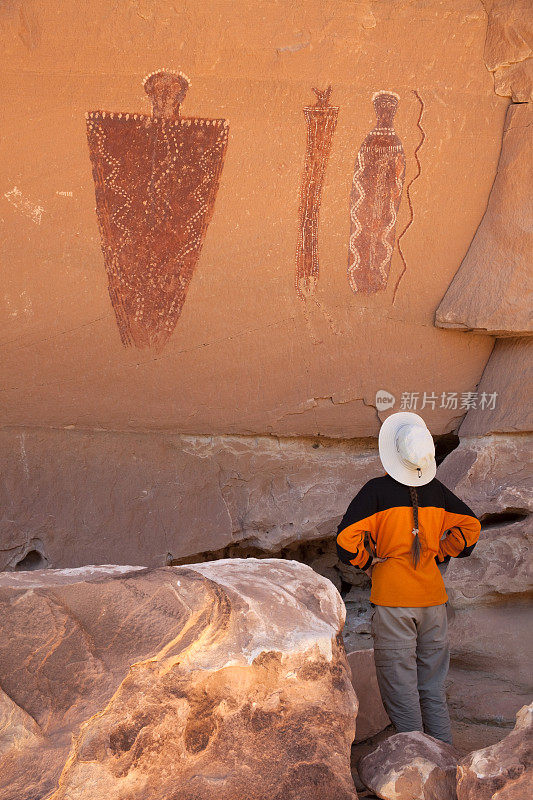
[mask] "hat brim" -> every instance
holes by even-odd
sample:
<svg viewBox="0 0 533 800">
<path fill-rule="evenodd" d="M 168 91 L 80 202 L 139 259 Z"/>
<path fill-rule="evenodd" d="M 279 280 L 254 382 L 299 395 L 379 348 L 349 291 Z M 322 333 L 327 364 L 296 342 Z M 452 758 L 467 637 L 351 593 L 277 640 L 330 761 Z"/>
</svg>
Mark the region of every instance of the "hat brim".
<svg viewBox="0 0 533 800">
<path fill-rule="evenodd" d="M 408 424 L 418 425 L 428 430 L 423 418 L 412 412 L 395 412 L 387 417 L 382 424 L 379 432 L 378 441 L 379 454 L 383 466 L 387 473 L 396 480 L 405 485 L 412 486 L 421 486 L 427 484 L 436 476 L 436 463 L 434 457 L 429 465 L 421 469 L 420 477 L 416 467 L 409 468 L 400 459 L 395 444 L 396 433 L 401 425 Z"/>
</svg>

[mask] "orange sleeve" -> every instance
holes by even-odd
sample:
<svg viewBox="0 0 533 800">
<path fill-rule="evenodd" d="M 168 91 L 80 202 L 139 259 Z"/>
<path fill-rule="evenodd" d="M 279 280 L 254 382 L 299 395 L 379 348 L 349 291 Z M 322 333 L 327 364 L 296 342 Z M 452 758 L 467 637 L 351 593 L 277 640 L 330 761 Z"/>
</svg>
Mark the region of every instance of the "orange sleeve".
<svg viewBox="0 0 533 800">
<path fill-rule="evenodd" d="M 364 544 L 365 532 L 368 532 L 374 542 L 376 537 L 376 522 L 377 498 L 371 481 L 365 484 L 350 504 L 338 527 L 336 542 L 338 558 L 344 563 L 348 563 L 365 570 L 370 566 L 373 556 L 366 548 Z"/>
</svg>

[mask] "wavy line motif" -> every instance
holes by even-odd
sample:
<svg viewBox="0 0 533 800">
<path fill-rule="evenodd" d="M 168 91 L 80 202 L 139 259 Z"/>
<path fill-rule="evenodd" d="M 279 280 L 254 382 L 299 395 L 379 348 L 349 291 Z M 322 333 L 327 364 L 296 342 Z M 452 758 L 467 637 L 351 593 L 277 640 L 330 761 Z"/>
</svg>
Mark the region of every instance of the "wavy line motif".
<svg viewBox="0 0 533 800">
<path fill-rule="evenodd" d="M 394 304 L 399 284 L 407 268 L 407 263 L 401 245 L 401 240 L 414 221 L 414 213 L 412 203 L 410 196 L 410 190 L 413 184 L 421 174 L 421 164 L 418 156 L 418 152 L 424 143 L 426 137 L 425 132 L 421 125 L 421 122 L 425 107 L 424 103 L 417 90 L 412 90 L 420 104 L 420 112 L 417 122 L 417 126 L 421 133 L 421 138 L 414 152 L 414 154 L 417 164 L 417 174 L 412 178 L 407 187 L 406 193 L 410 212 L 410 218 L 403 230 L 398 238 L 398 250 L 402 259 L 403 264 L 403 268 L 397 280 L 393 295 L 392 305 Z"/>
<path fill-rule="evenodd" d="M 349 240 L 349 254 L 348 277 L 349 283 L 353 291 L 357 292 L 356 273 L 360 263 L 360 257 L 358 249 L 356 246 L 356 240 L 362 230 L 362 227 L 357 216 L 357 212 L 366 195 L 364 188 L 359 180 L 359 176 L 363 174 L 365 166 L 362 150 L 358 154 L 358 168 L 354 173 L 352 187 L 359 192 L 359 196 L 355 202 L 351 205 L 350 214 L 351 221 L 354 228 Z"/>
</svg>

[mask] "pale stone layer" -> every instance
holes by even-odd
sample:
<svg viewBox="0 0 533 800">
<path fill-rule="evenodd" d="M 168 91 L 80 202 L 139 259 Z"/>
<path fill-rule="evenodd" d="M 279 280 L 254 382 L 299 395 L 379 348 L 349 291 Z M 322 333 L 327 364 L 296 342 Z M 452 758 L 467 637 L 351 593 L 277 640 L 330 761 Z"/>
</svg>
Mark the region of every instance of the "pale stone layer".
<svg viewBox="0 0 533 800">
<path fill-rule="evenodd" d="M 295 799 L 357 800 L 349 765 L 358 704 L 352 685 L 341 634 L 346 610 L 333 584 L 295 561 L 251 558 L 152 570 L 87 568 L 83 570 L 39 571 L 23 577 L 7 573 L 0 574 L 0 668 L 4 693 L 0 699 L 1 740 L 0 793 L 4 800 L 50 796 L 57 800 L 238 800 Z"/>
</svg>

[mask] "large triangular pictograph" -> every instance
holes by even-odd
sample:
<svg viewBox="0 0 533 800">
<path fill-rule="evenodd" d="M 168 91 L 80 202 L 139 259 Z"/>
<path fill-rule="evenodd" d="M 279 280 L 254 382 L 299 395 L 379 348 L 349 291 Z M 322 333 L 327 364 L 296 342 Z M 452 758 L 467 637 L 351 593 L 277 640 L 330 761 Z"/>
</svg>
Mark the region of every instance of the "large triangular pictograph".
<svg viewBox="0 0 533 800">
<path fill-rule="evenodd" d="M 87 134 L 95 184 L 96 208 L 111 298 L 123 344 L 142 348 L 163 346 L 173 331 L 180 315 L 213 211 L 228 140 L 227 120 L 180 117 L 180 105 L 191 82 L 180 72 L 156 71 L 145 78 L 144 86 L 152 101 L 153 115 L 95 111 L 87 113 Z"/>
</svg>

